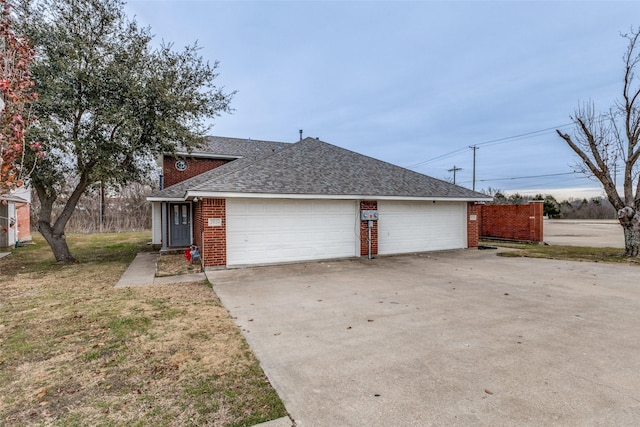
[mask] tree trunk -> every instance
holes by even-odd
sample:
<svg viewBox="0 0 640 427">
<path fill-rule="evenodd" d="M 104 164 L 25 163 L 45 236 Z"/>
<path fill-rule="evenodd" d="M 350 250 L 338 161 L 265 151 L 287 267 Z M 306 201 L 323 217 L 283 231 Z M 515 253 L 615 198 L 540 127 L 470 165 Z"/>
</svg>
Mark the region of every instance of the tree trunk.
<svg viewBox="0 0 640 427">
<path fill-rule="evenodd" d="M 81 175 L 78 183 L 68 199 L 62 211 L 52 224 L 53 206 L 59 195 L 53 190 L 49 190 L 41 183 L 35 180 L 33 184 L 40 201 L 40 211 L 38 217 L 37 226 L 38 230 L 43 236 L 49 245 L 58 264 L 74 263 L 76 260 L 71 254 L 66 241 L 65 232 L 65 227 L 74 211 L 81 196 L 84 192 L 89 184 L 89 173 L 85 172 Z"/>
<path fill-rule="evenodd" d="M 623 228 L 625 241 L 625 256 L 632 257 L 638 256 L 640 252 L 640 216 L 635 209 L 627 206 L 618 211 L 618 219 Z"/>
<path fill-rule="evenodd" d="M 625 245 L 625 256 L 632 257 L 638 256 L 640 247 L 640 233 L 632 228 L 622 226 L 624 227 Z"/>
<path fill-rule="evenodd" d="M 49 224 L 44 221 L 38 221 L 38 229 L 49 245 L 56 259 L 57 263 L 64 264 L 74 263 L 77 260 L 72 256 L 66 241 L 66 237 L 64 233 L 56 233 Z"/>
</svg>

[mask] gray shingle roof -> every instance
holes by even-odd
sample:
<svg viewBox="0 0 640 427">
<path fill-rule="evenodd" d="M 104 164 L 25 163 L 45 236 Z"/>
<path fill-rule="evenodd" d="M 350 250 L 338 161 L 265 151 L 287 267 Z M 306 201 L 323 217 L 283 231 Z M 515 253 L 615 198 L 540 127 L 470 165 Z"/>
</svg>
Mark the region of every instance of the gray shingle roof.
<svg viewBox="0 0 640 427">
<path fill-rule="evenodd" d="M 246 193 L 296 195 L 363 196 L 422 198 L 480 199 L 488 200 L 488 196 L 449 183 L 311 138 L 307 138 L 294 144 L 287 144 L 260 158 L 242 158 L 156 193 L 151 197 L 156 198 L 176 198 L 185 197 L 187 191 L 195 191 L 205 193 Z"/>
<path fill-rule="evenodd" d="M 292 144 L 288 143 L 248 139 L 242 138 L 234 138 L 214 136 L 207 137 L 206 145 L 200 148 L 195 149 L 190 153 L 184 150 L 179 149 L 178 152 L 189 155 L 209 155 L 213 154 L 221 156 L 236 156 L 256 158 L 271 154 Z"/>
</svg>

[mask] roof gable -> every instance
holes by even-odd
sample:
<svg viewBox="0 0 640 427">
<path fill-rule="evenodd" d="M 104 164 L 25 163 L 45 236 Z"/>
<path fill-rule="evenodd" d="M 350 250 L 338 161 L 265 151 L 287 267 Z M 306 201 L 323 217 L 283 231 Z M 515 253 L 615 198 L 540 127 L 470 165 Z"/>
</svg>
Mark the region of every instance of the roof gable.
<svg viewBox="0 0 640 427">
<path fill-rule="evenodd" d="M 257 158 L 242 158 L 183 182 L 156 194 L 152 197 L 186 198 L 188 193 L 199 194 L 220 193 L 293 195 L 356 196 L 415 198 L 444 198 L 488 200 L 488 196 L 422 174 L 311 138 L 306 138 L 302 141 L 284 146 L 268 155 Z"/>
</svg>

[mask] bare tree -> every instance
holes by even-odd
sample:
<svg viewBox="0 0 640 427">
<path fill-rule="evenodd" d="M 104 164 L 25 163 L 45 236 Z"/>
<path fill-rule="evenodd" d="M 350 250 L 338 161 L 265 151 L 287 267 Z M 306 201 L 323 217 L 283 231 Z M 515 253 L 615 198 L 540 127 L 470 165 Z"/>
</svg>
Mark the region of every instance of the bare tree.
<svg viewBox="0 0 640 427">
<path fill-rule="evenodd" d="M 66 227 L 67 232 L 81 233 L 116 232 L 146 230 L 151 229 L 151 203 L 146 200 L 146 196 L 150 195 L 153 191 L 151 185 L 139 183 L 133 183 L 118 189 L 106 189 L 103 194 L 99 185 L 94 185 L 83 194 Z M 38 219 L 38 214 L 40 207 L 40 200 L 34 196 L 31 222 L 35 224 Z M 60 201 L 53 206 L 53 215 L 59 215 L 65 206 L 66 198 L 61 196 Z M 66 188 L 64 194 L 67 198 L 70 193 L 70 189 Z M 73 187 L 74 183 L 70 183 L 68 187 Z"/>
<path fill-rule="evenodd" d="M 585 199 L 571 199 L 563 201 L 559 205 L 559 212 L 562 218 L 569 219 L 610 219 L 616 217 L 616 211 L 607 199 L 601 197 L 597 197 L 589 200 Z"/>
<path fill-rule="evenodd" d="M 638 256 L 640 248 L 640 177 L 637 163 L 640 156 L 640 86 L 635 77 L 635 72 L 640 62 L 639 30 L 633 30 L 629 33 L 622 36 L 628 39 L 628 46 L 623 58 L 625 68 L 623 84 L 622 99 L 615 102 L 608 112 L 601 114 L 596 113 L 593 102 L 586 103 L 578 107 L 572 119 L 576 126 L 575 132 L 571 135 L 556 130 L 559 136 L 568 144 L 581 160 L 578 166 L 583 173 L 596 177 L 603 186 L 606 196 L 618 213 L 618 219 L 624 231 L 626 256 Z M 624 167 L 623 194 L 621 195 L 616 187 L 615 172 L 619 164 Z"/>
</svg>

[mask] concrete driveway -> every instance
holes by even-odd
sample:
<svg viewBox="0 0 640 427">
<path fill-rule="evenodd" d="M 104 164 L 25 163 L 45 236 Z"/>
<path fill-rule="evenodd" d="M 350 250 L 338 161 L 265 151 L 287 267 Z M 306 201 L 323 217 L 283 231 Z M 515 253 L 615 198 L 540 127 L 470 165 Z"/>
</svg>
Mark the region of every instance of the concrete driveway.
<svg viewBox="0 0 640 427">
<path fill-rule="evenodd" d="M 545 220 L 543 226 L 544 242 L 551 245 L 587 246 L 596 247 L 602 247 L 625 248 L 623 229 L 617 220 L 563 220 Z"/>
<path fill-rule="evenodd" d="M 499 257 L 494 250 L 463 250 L 422 255 L 386 257 L 372 260 L 351 260 L 207 272 L 217 294 L 239 325 L 297 426 L 562 425 L 640 425 L 640 267 Z"/>
</svg>

